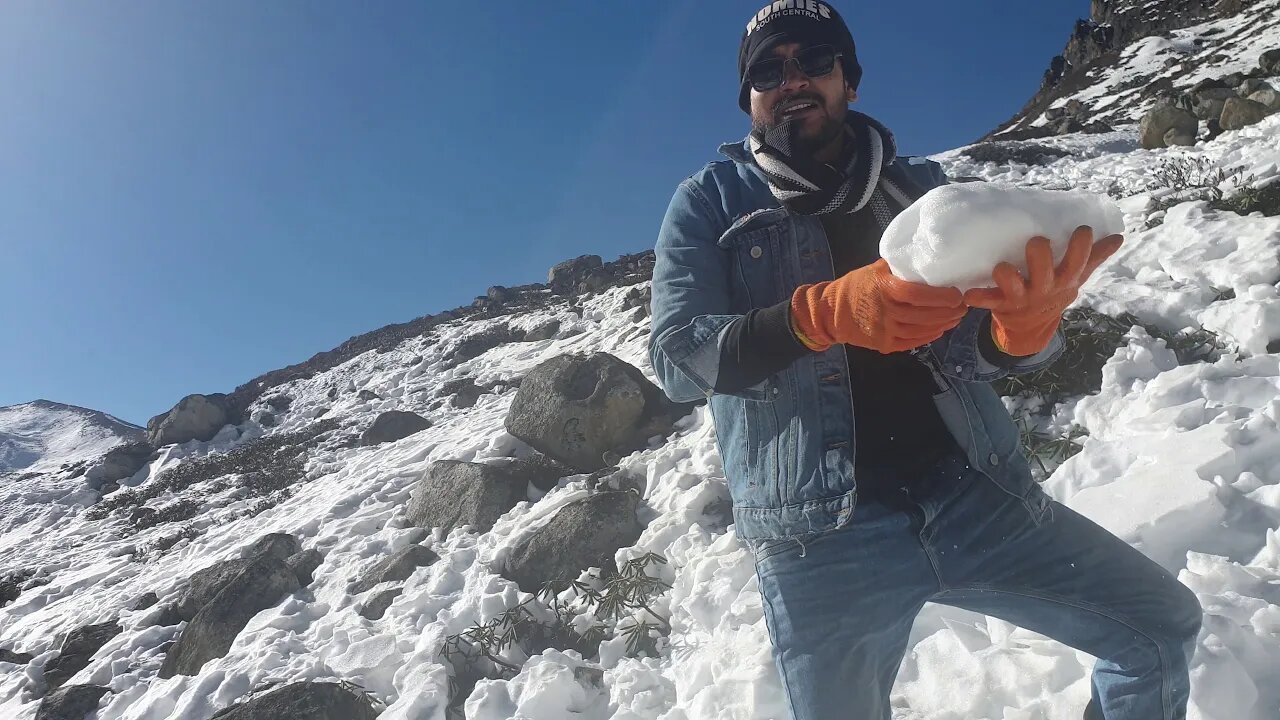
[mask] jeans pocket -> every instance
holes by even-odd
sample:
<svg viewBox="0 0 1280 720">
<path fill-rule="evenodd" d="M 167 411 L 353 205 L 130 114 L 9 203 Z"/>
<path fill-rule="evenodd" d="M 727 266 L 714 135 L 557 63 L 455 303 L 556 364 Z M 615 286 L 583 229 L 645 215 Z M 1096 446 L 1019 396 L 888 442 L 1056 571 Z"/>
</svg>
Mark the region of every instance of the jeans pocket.
<svg viewBox="0 0 1280 720">
<path fill-rule="evenodd" d="M 757 564 L 786 552 L 793 552 L 795 558 L 804 557 L 807 551 L 806 546 L 819 534 L 815 533 L 808 533 L 800 536 L 751 540 L 746 541 L 751 552 Z"/>
</svg>

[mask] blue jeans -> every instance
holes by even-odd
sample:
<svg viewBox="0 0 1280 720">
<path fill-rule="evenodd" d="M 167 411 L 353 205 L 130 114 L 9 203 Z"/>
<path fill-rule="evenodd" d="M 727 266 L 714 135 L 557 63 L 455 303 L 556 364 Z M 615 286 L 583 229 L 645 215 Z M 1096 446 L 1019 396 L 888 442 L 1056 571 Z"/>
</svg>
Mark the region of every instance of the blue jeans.
<svg viewBox="0 0 1280 720">
<path fill-rule="evenodd" d="M 839 530 L 804 538 L 751 542 L 768 629 L 793 720 L 889 720 L 889 694 L 905 652 L 913 620 L 927 601 L 954 606 L 997 617 L 1098 657 L 1092 676 L 1093 699 L 1106 720 L 1182 720 L 1189 695 L 1188 662 L 1203 615 L 1195 595 L 1172 575 L 1126 543 L 1036 489 L 1028 503 L 1005 492 L 957 455 L 949 456 L 910 483 L 907 491 L 876 498 L 859 497 L 853 522 Z"/>
</svg>

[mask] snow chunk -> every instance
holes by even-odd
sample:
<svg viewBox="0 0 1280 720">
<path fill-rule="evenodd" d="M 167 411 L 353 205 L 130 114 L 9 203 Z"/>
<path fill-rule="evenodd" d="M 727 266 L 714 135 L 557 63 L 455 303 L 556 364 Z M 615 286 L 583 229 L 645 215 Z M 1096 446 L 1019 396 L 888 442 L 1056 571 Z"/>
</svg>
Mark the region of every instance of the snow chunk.
<svg viewBox="0 0 1280 720">
<path fill-rule="evenodd" d="M 895 275 L 903 279 L 942 287 L 953 286 L 965 290 L 975 287 L 991 287 L 991 271 L 1003 260 L 1025 271 L 1025 245 L 1033 236 L 1049 237 L 1056 260 L 1063 256 L 1072 231 L 1084 224 L 1095 228 L 1095 238 L 1125 231 L 1121 210 L 1104 197 L 1085 191 L 1051 191 L 983 183 L 967 183 L 937 187 L 923 196 L 892 221 L 882 237 L 880 251 Z"/>
</svg>

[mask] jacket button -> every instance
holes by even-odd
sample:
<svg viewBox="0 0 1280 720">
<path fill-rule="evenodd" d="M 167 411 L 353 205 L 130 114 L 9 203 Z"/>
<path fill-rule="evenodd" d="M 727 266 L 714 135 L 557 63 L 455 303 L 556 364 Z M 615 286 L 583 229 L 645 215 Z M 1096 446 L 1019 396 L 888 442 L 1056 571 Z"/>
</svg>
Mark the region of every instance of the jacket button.
<svg viewBox="0 0 1280 720">
<path fill-rule="evenodd" d="M 758 259 L 762 256 L 763 252 L 762 247 L 758 246 L 753 246 L 750 250 L 750 254 L 753 259 Z"/>
<path fill-rule="evenodd" d="M 962 374 L 964 369 L 962 365 L 956 365 L 955 368 L 955 372 L 958 374 Z"/>
<path fill-rule="evenodd" d="M 988 456 L 989 463 L 993 466 L 998 466 L 1000 462 L 999 456 L 993 452 Z"/>
</svg>

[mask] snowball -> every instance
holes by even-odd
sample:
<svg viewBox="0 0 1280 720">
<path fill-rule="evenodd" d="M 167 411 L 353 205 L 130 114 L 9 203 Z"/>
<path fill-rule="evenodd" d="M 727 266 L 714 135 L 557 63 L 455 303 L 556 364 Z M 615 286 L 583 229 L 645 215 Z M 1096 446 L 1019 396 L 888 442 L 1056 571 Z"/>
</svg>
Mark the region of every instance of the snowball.
<svg viewBox="0 0 1280 720">
<path fill-rule="evenodd" d="M 1082 224 L 1095 228 L 1094 240 L 1124 230 L 1123 214 L 1108 198 L 1084 191 L 1050 191 L 979 182 L 940 186 L 931 190 L 895 218 L 884 232 L 879 251 L 896 277 L 941 287 L 973 288 L 994 286 L 990 275 L 997 264 L 1005 260 L 1025 272 L 1025 243 L 1036 235 L 1050 239 L 1056 263 L 1061 260 L 1072 232 Z"/>
</svg>

